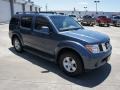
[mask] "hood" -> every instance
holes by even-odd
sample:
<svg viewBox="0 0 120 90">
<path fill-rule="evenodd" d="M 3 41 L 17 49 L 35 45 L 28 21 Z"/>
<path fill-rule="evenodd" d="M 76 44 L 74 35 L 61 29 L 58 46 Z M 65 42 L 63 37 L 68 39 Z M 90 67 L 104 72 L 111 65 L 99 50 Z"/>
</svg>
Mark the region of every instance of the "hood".
<svg viewBox="0 0 120 90">
<path fill-rule="evenodd" d="M 61 34 L 66 36 L 69 37 L 82 41 L 84 41 L 86 43 L 90 44 L 94 44 L 106 42 L 110 40 L 108 36 L 99 32 L 90 30 L 80 29 L 80 30 L 66 31 L 62 32 Z"/>
</svg>

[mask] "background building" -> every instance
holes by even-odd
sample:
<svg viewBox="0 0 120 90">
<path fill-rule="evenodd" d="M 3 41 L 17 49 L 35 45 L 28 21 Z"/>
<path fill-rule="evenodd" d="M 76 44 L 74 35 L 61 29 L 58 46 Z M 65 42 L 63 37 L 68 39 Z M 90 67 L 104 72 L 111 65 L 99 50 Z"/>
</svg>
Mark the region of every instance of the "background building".
<svg viewBox="0 0 120 90">
<path fill-rule="evenodd" d="M 63 13 L 67 15 L 71 15 L 72 14 L 77 16 L 78 17 L 86 15 L 90 15 L 95 17 L 103 15 L 104 17 L 104 15 L 110 17 L 113 15 L 120 15 L 120 12 L 107 12 L 99 11 L 97 15 L 96 16 L 96 12 L 94 11 L 86 11 L 88 12 L 84 11 L 57 11 L 55 12 L 62 13 Z"/>
<path fill-rule="evenodd" d="M 13 15 L 17 12 L 34 11 L 39 12 L 41 11 L 41 7 L 37 5 L 33 4 L 35 3 L 30 0 L 0 0 L 0 23 L 4 23 L 9 22 L 10 19 L 12 15 Z M 56 12 L 65 13 L 67 15 L 73 14 L 79 17 L 82 16 L 86 15 L 85 14 L 89 15 L 96 16 L 96 12 L 94 11 L 86 11 L 88 10 L 84 11 L 77 11 L 74 7 L 74 10 L 72 11 L 58 11 Z M 120 15 L 120 12 L 98 12 L 98 15 L 97 16 L 101 15 L 105 15 L 111 17 L 109 16 L 116 15 Z M 48 8 L 46 4 L 45 8 L 46 6 L 46 12 Z"/>
<path fill-rule="evenodd" d="M 10 19 L 12 15 L 13 15 L 17 12 L 34 11 L 39 12 L 40 12 L 40 6 L 35 5 L 32 1 L 31 3 L 31 0 L 25 1 L 27 0 L 0 0 L 0 23 L 4 23 L 9 22 Z"/>
</svg>

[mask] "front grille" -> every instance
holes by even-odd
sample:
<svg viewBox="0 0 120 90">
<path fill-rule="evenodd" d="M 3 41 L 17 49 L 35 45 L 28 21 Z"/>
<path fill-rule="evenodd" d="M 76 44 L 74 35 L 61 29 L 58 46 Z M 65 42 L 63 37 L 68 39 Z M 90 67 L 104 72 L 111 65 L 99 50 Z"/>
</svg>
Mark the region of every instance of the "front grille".
<svg viewBox="0 0 120 90">
<path fill-rule="evenodd" d="M 107 51 L 108 50 L 110 46 L 110 42 L 109 41 L 104 43 L 99 44 L 99 50 L 102 51 Z"/>
</svg>

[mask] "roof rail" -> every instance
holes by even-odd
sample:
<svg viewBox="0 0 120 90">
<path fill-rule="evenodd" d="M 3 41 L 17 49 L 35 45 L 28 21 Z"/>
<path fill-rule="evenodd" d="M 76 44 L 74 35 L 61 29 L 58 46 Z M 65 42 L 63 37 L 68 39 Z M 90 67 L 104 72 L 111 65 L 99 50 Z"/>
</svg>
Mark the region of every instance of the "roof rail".
<svg viewBox="0 0 120 90">
<path fill-rule="evenodd" d="M 57 12 L 53 12 L 51 11 L 45 12 L 43 11 L 38 13 L 42 13 L 53 14 L 57 14 Z"/>
<path fill-rule="evenodd" d="M 39 13 L 37 12 L 16 12 L 16 14 L 28 14 L 35 13 Z"/>
<path fill-rule="evenodd" d="M 56 12 L 49 12 L 51 11 L 47 12 L 42 11 L 40 12 L 16 12 L 16 14 L 29 14 L 33 13 L 36 14 L 40 13 L 51 14 L 59 14 Z"/>
</svg>

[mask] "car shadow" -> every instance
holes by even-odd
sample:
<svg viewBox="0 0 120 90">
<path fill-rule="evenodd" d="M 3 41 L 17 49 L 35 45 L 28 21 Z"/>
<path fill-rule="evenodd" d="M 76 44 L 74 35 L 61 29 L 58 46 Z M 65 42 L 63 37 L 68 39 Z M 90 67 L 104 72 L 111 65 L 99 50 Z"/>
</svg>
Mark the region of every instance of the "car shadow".
<svg viewBox="0 0 120 90">
<path fill-rule="evenodd" d="M 102 26 L 97 25 L 97 26 L 102 28 L 103 27 L 110 28 L 112 26 L 108 26 L 100 25 Z"/>
<path fill-rule="evenodd" d="M 65 79 L 73 83 L 81 86 L 88 87 L 90 88 L 95 87 L 99 85 L 106 80 L 106 79 L 109 75 L 111 71 L 111 66 L 110 64 L 106 64 L 100 68 L 95 70 L 90 71 L 85 73 L 84 74 L 77 77 L 70 77 L 62 73 L 59 68 L 58 65 L 43 59 L 28 52 L 18 53 L 13 49 L 15 48 L 10 47 L 12 48 L 9 48 L 10 51 L 16 55 L 22 58 L 23 58 L 28 61 L 31 62 L 31 63 L 36 65 L 45 69 L 45 71 L 43 71 L 39 72 L 44 74 L 47 73 L 52 72 L 56 74 L 64 79 Z"/>
</svg>

